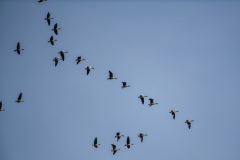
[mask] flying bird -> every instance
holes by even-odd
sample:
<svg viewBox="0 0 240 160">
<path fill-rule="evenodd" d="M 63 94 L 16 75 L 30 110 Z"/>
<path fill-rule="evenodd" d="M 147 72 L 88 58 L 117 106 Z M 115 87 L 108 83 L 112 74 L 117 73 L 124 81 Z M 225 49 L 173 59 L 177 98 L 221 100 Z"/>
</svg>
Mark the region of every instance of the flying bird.
<svg viewBox="0 0 240 160">
<path fill-rule="evenodd" d="M 124 137 L 124 135 L 123 135 L 119 132 L 117 132 L 115 138 L 117 138 L 117 142 L 121 137 Z"/>
<path fill-rule="evenodd" d="M 58 40 L 54 40 L 53 37 L 54 36 L 51 36 L 49 41 L 47 42 L 49 42 L 53 45 L 54 45 L 54 41 L 56 41 Z"/>
<path fill-rule="evenodd" d="M 16 52 L 20 55 L 20 51 L 25 49 L 21 49 L 20 46 L 20 42 L 18 42 L 16 50 L 13 51 Z"/>
<path fill-rule="evenodd" d="M 57 22 L 54 26 L 54 28 L 52 29 L 57 36 L 58 34 L 58 30 L 62 28 L 58 28 Z"/>
<path fill-rule="evenodd" d="M 22 93 L 20 93 L 18 97 L 18 98 L 19 99 L 14 102 L 21 103 L 19 102 L 23 102 L 25 101 L 21 100 L 22 96 Z"/>
<path fill-rule="evenodd" d="M 179 112 L 180 111 L 172 110 L 170 111 L 171 115 L 172 113 L 173 119 L 175 119 L 175 112 Z"/>
<path fill-rule="evenodd" d="M 64 55 L 64 54 L 69 52 L 62 50 L 58 53 L 60 54 L 63 61 L 64 61 L 65 56 Z"/>
<path fill-rule="evenodd" d="M 38 2 L 40 3 L 48 0 L 39 0 Z"/>
<path fill-rule="evenodd" d="M 150 102 L 150 104 L 148 104 L 150 108 L 153 104 L 154 105 L 159 103 L 155 103 L 154 100 L 155 99 L 149 98 Z"/>
<path fill-rule="evenodd" d="M 55 68 L 57 65 L 59 60 L 63 60 L 57 57 L 56 57 L 52 60 L 55 61 Z"/>
<path fill-rule="evenodd" d="M 117 146 L 113 144 L 111 144 L 113 149 L 111 151 L 113 152 L 113 156 L 118 150 L 121 150 L 115 147 Z"/>
<path fill-rule="evenodd" d="M 109 72 L 109 78 L 106 79 L 111 80 L 116 79 L 118 78 L 114 78 L 113 75 L 113 74 L 110 70 Z"/>
<path fill-rule="evenodd" d="M 0 103 L 0 111 L 4 111 L 6 110 L 2 109 L 2 100 Z"/>
<path fill-rule="evenodd" d="M 91 66 L 87 66 L 87 68 L 85 68 L 87 71 L 87 76 L 92 68 L 93 69 L 95 68 Z"/>
<path fill-rule="evenodd" d="M 130 85 L 127 85 L 126 82 L 122 82 L 123 85 L 122 86 L 121 85 L 122 89 L 128 87 L 130 87 Z"/>
<path fill-rule="evenodd" d="M 142 103 L 143 105 L 144 103 L 144 97 L 149 97 L 147 96 L 141 95 L 137 98 L 140 98 Z"/>
<path fill-rule="evenodd" d="M 124 145 L 128 147 L 128 149 L 129 149 L 131 145 L 135 145 L 130 143 L 130 139 L 131 138 L 127 137 L 127 143 Z"/>
<path fill-rule="evenodd" d="M 51 20 L 52 19 L 54 19 L 50 17 L 50 13 L 48 11 L 47 17 L 44 19 L 47 20 L 49 26 L 50 26 Z"/>
<path fill-rule="evenodd" d="M 80 56 L 78 58 L 77 56 L 76 62 L 77 60 L 77 64 L 81 62 L 82 60 L 86 60 L 84 59 Z"/>
<path fill-rule="evenodd" d="M 145 134 L 143 132 L 139 134 L 138 137 L 140 137 L 141 141 L 142 142 L 143 142 L 143 138 L 144 136 L 148 136 L 149 135 Z"/>
<path fill-rule="evenodd" d="M 189 124 L 188 125 L 189 130 L 191 127 L 191 122 L 195 121 L 193 120 L 188 119 L 187 121 L 186 119 L 185 123 Z"/>
<path fill-rule="evenodd" d="M 97 143 L 97 136 L 94 141 L 94 144 L 91 146 L 95 146 L 93 147 L 98 148 L 99 145 L 101 145 Z"/>
</svg>

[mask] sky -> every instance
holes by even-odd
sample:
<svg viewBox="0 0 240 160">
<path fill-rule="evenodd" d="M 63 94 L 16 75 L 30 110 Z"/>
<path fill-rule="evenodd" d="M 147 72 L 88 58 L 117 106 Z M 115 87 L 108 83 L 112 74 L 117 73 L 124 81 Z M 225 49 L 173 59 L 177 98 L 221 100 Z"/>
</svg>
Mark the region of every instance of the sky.
<svg viewBox="0 0 240 160">
<path fill-rule="evenodd" d="M 234 160 L 238 159 L 240 127 L 239 123 L 240 101 L 240 62 L 240 20 L 240 1 L 143 1 L 79 1 L 49 0 L 43 3 L 39 3 L 35 0 L 31 1 L 12 1 L 2 0 L 0 4 L 0 41 L 1 45 L 0 52 L 0 101 L 2 101 L 4 112 L 0 112 L 0 160 L 49 160 L 56 159 L 60 160 L 99 159 L 112 160 L 133 159 L 144 160 L 149 159 L 154 160 L 165 159 L 172 160 L 179 159 L 210 160 L 214 159 L 223 160 L 229 159 Z M 59 61 L 57 67 L 54 66 L 54 57 L 61 57 L 58 53 L 61 49 L 69 52 L 65 54 L 65 61 Z M 128 135 L 134 145 L 129 150 L 124 146 Z M 107 81 L 109 69 L 119 79 Z M 19 56 L 15 51 L 18 41 L 24 49 Z M 149 135 L 141 143 L 138 135 L 141 131 Z M 57 35 L 51 30 L 56 22 L 61 29 Z M 48 11 L 53 19 L 49 27 L 45 19 Z M 116 154 L 112 155 L 112 143 L 121 149 Z M 148 96 L 143 105 L 138 97 L 141 93 Z M 117 142 L 114 137 L 117 131 L 125 135 Z M 158 104 L 148 108 L 149 98 L 153 98 Z M 95 136 L 101 145 L 97 149 L 92 146 Z M 22 91 L 24 103 L 16 103 L 18 96 Z M 194 120 L 190 130 L 185 122 L 188 118 Z M 178 111 L 175 121 L 169 112 L 173 109 Z M 75 60 L 79 55 L 86 59 L 77 65 Z M 48 41 L 52 35 L 57 40 L 53 46 Z M 87 75 L 85 69 L 88 65 L 95 68 Z M 132 87 L 121 89 L 122 82 L 126 82 Z"/>
</svg>

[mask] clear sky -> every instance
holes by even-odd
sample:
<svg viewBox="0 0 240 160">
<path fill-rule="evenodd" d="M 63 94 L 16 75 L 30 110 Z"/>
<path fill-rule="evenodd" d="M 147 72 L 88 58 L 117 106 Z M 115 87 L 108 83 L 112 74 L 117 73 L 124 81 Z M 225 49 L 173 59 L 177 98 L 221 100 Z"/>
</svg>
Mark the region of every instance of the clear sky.
<svg viewBox="0 0 240 160">
<path fill-rule="evenodd" d="M 5 112 L 0 112 L 0 160 L 91 160 L 96 159 L 113 160 L 133 159 L 144 160 L 157 160 L 161 159 L 174 160 L 214 160 L 238 160 L 240 145 L 239 137 L 240 133 L 239 117 L 240 107 L 240 62 L 240 1 L 234 1 L 137 1 L 78 1 L 50 0 L 39 4 L 37 0 L 13 1 L 2 0 L 0 4 L 0 74 L 0 96 Z M 65 61 L 60 61 L 56 68 L 52 59 L 58 55 L 59 50 L 66 50 Z M 148 108 L 149 99 L 145 99 L 143 106 L 138 98 L 141 93 L 153 99 L 159 104 Z M 129 150 L 124 146 L 128 135 L 134 145 Z M 111 81 L 107 80 L 109 69 L 119 79 Z M 141 131 L 148 134 L 142 144 L 137 136 Z M 111 144 L 115 144 L 121 150 L 112 156 Z M 18 41 L 24 49 L 19 56 L 15 51 Z M 22 91 L 24 102 L 19 104 L 14 101 Z M 51 30 L 56 22 L 61 29 L 57 35 Z M 53 19 L 50 27 L 45 20 L 48 11 Z M 117 141 L 113 136 L 119 131 L 126 136 Z M 95 136 L 101 145 L 97 150 L 92 146 Z M 190 131 L 185 123 L 186 119 L 194 119 Z M 174 121 L 169 111 L 173 109 L 179 110 Z M 85 68 L 89 65 L 95 67 L 87 77 Z M 51 36 L 58 40 L 53 46 L 47 42 Z M 79 55 L 86 59 L 77 65 L 75 60 Z M 121 86 L 123 81 L 127 82 L 131 87 L 122 90 Z"/>
</svg>

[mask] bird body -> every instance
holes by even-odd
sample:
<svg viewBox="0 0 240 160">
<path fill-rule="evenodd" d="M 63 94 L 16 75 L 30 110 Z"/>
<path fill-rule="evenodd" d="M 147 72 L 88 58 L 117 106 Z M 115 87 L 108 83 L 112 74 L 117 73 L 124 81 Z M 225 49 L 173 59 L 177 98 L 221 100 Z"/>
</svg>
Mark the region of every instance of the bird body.
<svg viewBox="0 0 240 160">
<path fill-rule="evenodd" d="M 159 103 L 155 103 L 154 100 L 155 99 L 149 98 L 150 102 L 150 104 L 148 104 L 150 108 L 153 104 L 154 105 Z"/>
<path fill-rule="evenodd" d="M 175 119 L 175 112 L 179 112 L 180 111 L 172 110 L 170 111 L 171 115 L 172 113 L 173 119 Z"/>
<path fill-rule="evenodd" d="M 47 17 L 44 19 L 47 20 L 49 26 L 50 26 L 51 20 L 52 19 L 54 19 L 50 17 L 50 13 L 48 11 Z"/>
<path fill-rule="evenodd" d="M 141 141 L 142 142 L 143 142 L 143 138 L 144 136 L 148 136 L 149 135 L 145 134 L 143 132 L 139 134 L 138 137 L 140 137 Z"/>
<path fill-rule="evenodd" d="M 77 64 L 81 62 L 82 60 L 86 60 L 84 59 L 80 56 L 78 58 L 77 56 L 76 62 L 77 60 Z"/>
<path fill-rule="evenodd" d="M 54 36 L 51 36 L 49 41 L 47 42 L 49 42 L 53 45 L 54 45 L 54 41 L 56 41 L 58 40 L 54 40 L 53 37 Z"/>
<path fill-rule="evenodd" d="M 22 93 L 20 93 L 18 97 L 18 98 L 19 99 L 14 102 L 20 103 L 21 102 L 25 102 L 21 99 L 22 97 Z"/>
<path fill-rule="evenodd" d="M 117 138 L 117 142 L 121 137 L 124 137 L 124 135 L 123 135 L 119 132 L 117 132 L 115 138 Z"/>
<path fill-rule="evenodd" d="M 98 148 L 99 145 L 101 145 L 97 143 L 97 136 L 94 141 L 94 144 L 91 146 L 95 146 L 93 147 Z"/>
<path fill-rule="evenodd" d="M 2 108 L 2 100 L 0 103 L 0 112 L 2 111 L 6 111 Z"/>
<path fill-rule="evenodd" d="M 52 29 L 57 36 L 58 34 L 58 30 L 62 28 L 58 28 L 57 22 L 54 26 L 54 28 Z"/>
<path fill-rule="evenodd" d="M 121 150 L 115 147 L 117 146 L 113 144 L 111 144 L 113 149 L 111 151 L 113 152 L 113 156 L 118 150 Z"/>
<path fill-rule="evenodd" d="M 88 67 L 84 69 L 87 70 L 87 76 L 89 74 L 91 69 L 94 69 L 94 67 L 90 66 L 86 66 Z"/>
<path fill-rule="evenodd" d="M 188 119 L 187 121 L 186 119 L 185 123 L 189 124 L 188 125 L 189 130 L 191 127 L 191 122 L 195 121 L 193 120 Z"/>
<path fill-rule="evenodd" d="M 147 96 L 141 95 L 137 98 L 140 98 L 142 103 L 143 105 L 144 103 L 144 97 L 149 97 Z"/>
<path fill-rule="evenodd" d="M 110 70 L 109 72 L 109 78 L 106 79 L 111 80 L 116 79 L 118 78 L 114 78 L 113 75 L 113 74 Z"/>
<path fill-rule="evenodd" d="M 131 145 L 135 145 L 130 143 L 130 139 L 131 138 L 127 137 L 127 143 L 124 145 L 128 147 L 128 149 L 129 149 Z"/>
<path fill-rule="evenodd" d="M 20 42 L 18 42 L 17 47 L 17 49 L 13 51 L 16 52 L 20 55 L 20 51 L 25 49 L 21 49 L 20 46 Z"/>
<path fill-rule="evenodd" d="M 123 90 L 123 88 L 131 87 L 129 86 L 131 85 L 127 85 L 126 82 L 122 82 L 123 85 L 121 86 Z"/>
</svg>

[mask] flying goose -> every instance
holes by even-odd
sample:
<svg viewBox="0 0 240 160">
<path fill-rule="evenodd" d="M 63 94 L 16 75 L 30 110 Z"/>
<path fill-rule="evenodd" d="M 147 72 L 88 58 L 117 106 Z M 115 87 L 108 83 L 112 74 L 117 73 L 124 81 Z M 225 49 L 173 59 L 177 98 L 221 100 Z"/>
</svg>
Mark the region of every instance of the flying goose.
<svg viewBox="0 0 240 160">
<path fill-rule="evenodd" d="M 122 89 L 128 87 L 130 87 L 130 85 L 127 85 L 126 82 L 122 82 L 123 85 L 122 86 L 121 85 Z"/>
<path fill-rule="evenodd" d="M 121 132 L 117 132 L 115 138 L 117 138 L 117 143 L 118 141 L 121 137 L 123 137 L 125 136 L 119 133 Z"/>
<path fill-rule="evenodd" d="M 0 111 L 4 111 L 6 110 L 2 109 L 2 100 L 0 103 Z"/>
<path fill-rule="evenodd" d="M 117 146 L 113 144 L 111 144 L 113 149 L 111 151 L 113 152 L 113 156 L 117 151 L 117 150 L 121 150 L 115 147 Z"/>
<path fill-rule="evenodd" d="M 50 17 L 50 13 L 48 11 L 47 17 L 44 19 L 47 20 L 49 26 L 50 26 L 51 20 L 52 19 L 54 19 Z"/>
<path fill-rule="evenodd" d="M 55 61 L 55 68 L 57 65 L 59 60 L 63 60 L 57 57 L 56 57 L 52 60 Z"/>
<path fill-rule="evenodd" d="M 143 105 L 144 103 L 144 97 L 149 97 L 147 96 L 141 95 L 137 98 L 140 98 L 142 103 Z"/>
<path fill-rule="evenodd" d="M 137 136 L 141 138 L 141 142 L 143 142 L 143 138 L 144 136 L 148 136 L 149 135 L 142 133 L 144 132 L 141 133 Z"/>
<path fill-rule="evenodd" d="M 106 79 L 111 80 L 116 79 L 118 78 L 114 78 L 113 75 L 113 74 L 110 70 L 109 72 L 109 78 Z"/>
<path fill-rule="evenodd" d="M 155 103 L 154 100 L 155 99 L 149 98 L 150 102 L 150 103 L 148 104 L 150 108 L 153 104 L 154 105 L 159 103 Z"/>
<path fill-rule="evenodd" d="M 188 119 L 187 121 L 186 119 L 185 123 L 189 124 L 188 125 L 189 130 L 191 127 L 191 122 L 195 121 L 193 120 Z"/>
<path fill-rule="evenodd" d="M 77 56 L 76 62 L 77 60 L 77 64 L 83 60 L 86 60 L 84 59 L 80 56 L 78 58 Z"/>
<path fill-rule="evenodd" d="M 13 51 L 16 52 L 20 55 L 20 51 L 25 49 L 21 49 L 20 46 L 20 42 L 18 42 L 17 47 L 17 49 Z"/>
<path fill-rule="evenodd" d="M 19 99 L 14 102 L 21 103 L 19 102 L 23 102 L 25 101 L 21 100 L 22 96 L 22 93 L 20 93 L 18 97 L 18 98 Z"/>
<path fill-rule="evenodd" d="M 94 141 L 94 144 L 91 146 L 95 146 L 93 147 L 98 148 L 99 145 L 101 145 L 97 143 L 97 136 Z"/>
<path fill-rule="evenodd" d="M 130 139 L 131 138 L 127 137 L 127 143 L 124 145 L 128 147 L 128 149 L 129 149 L 131 145 L 135 145 L 134 144 L 130 144 Z"/>
<path fill-rule="evenodd" d="M 40 3 L 48 0 L 39 0 L 38 2 Z"/>
<path fill-rule="evenodd" d="M 62 50 L 58 53 L 60 54 L 63 61 L 64 61 L 65 56 L 64 55 L 64 54 L 69 52 Z"/>
<path fill-rule="evenodd" d="M 90 66 L 86 66 L 88 67 L 84 69 L 87 70 L 87 76 L 89 74 L 91 69 L 94 69 L 94 67 Z"/>
<path fill-rule="evenodd" d="M 53 37 L 54 36 L 51 36 L 49 41 L 47 42 L 49 42 L 53 45 L 54 45 L 54 41 L 56 41 L 58 40 L 54 40 Z"/>
<path fill-rule="evenodd" d="M 170 111 L 171 115 L 172 113 L 173 119 L 175 119 L 175 112 L 179 112 L 180 111 L 172 110 Z"/>
<path fill-rule="evenodd" d="M 54 28 L 52 29 L 57 36 L 58 34 L 58 30 L 62 28 L 58 28 L 57 22 L 54 26 Z"/>
</svg>

